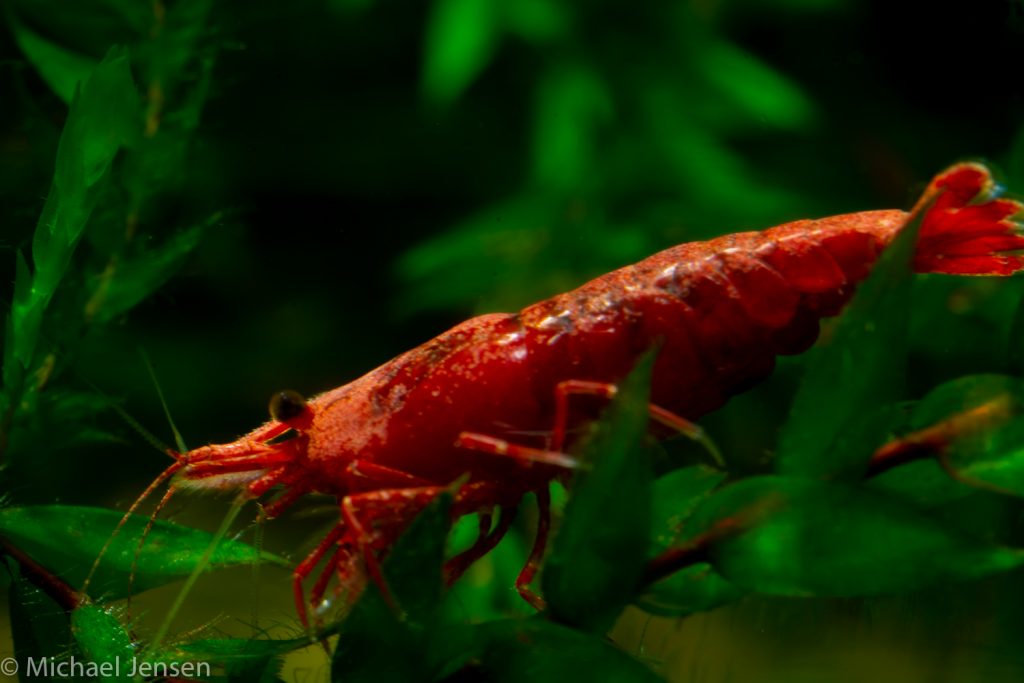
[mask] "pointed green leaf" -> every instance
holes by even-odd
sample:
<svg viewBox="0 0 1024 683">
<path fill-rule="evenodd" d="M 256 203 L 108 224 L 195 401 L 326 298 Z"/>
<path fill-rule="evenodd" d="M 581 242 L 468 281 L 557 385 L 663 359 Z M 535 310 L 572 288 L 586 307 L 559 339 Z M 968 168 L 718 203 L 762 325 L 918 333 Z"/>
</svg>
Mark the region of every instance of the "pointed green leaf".
<svg viewBox="0 0 1024 683">
<path fill-rule="evenodd" d="M 91 567 L 122 517 L 122 513 L 109 509 L 56 505 L 13 507 L 0 510 L 0 533 L 43 565 L 55 571 L 73 587 L 81 587 Z M 161 521 L 155 522 L 140 550 L 138 541 L 149 519 L 133 514 L 110 544 L 92 581 L 89 592 L 98 597 L 118 598 L 186 577 L 198 563 L 211 538 L 210 533 Z M 212 568 L 250 564 L 264 560 L 290 567 L 285 560 L 240 542 L 225 540 L 214 552 L 211 564 Z M 134 564 L 134 582 L 128 581 Z"/>
<path fill-rule="evenodd" d="M 742 588 L 766 594 L 800 596 L 855 596 L 906 592 L 944 582 L 977 578 L 1008 570 L 1024 564 L 1024 551 L 996 546 L 953 529 L 887 496 L 837 483 L 778 476 L 758 476 L 724 488 L 698 507 L 686 532 L 695 536 L 725 520 L 734 520 L 741 530 L 711 544 L 711 564 L 728 580 Z"/>
<path fill-rule="evenodd" d="M 12 9 L 8 15 L 10 28 L 18 45 L 46 83 L 66 103 L 71 104 L 78 85 L 86 79 L 99 62 L 90 56 L 77 53 L 56 44 L 44 38 L 16 18 Z"/>
<path fill-rule="evenodd" d="M 647 353 L 619 387 L 619 391 L 583 450 L 584 469 L 573 482 L 563 520 L 544 566 L 542 577 L 543 592 L 552 618 L 584 629 L 602 632 L 610 626 L 626 604 L 631 602 L 645 563 L 651 523 L 652 474 L 649 459 L 643 448 L 643 440 L 647 430 L 650 378 L 655 354 Z"/>
<path fill-rule="evenodd" d="M 710 495 L 713 490 L 726 479 L 725 473 L 705 465 L 696 465 L 671 471 L 657 480 L 653 486 L 652 529 L 653 552 L 657 553 L 678 543 L 683 529 L 683 524 L 700 502 Z"/>
<path fill-rule="evenodd" d="M 516 0 L 517 2 L 503 3 L 503 19 L 508 31 L 517 34 L 530 41 L 543 42 L 555 40 L 564 36 L 571 26 L 570 7 L 555 0 Z"/>
<path fill-rule="evenodd" d="M 924 211 L 918 211 L 907 223 L 883 253 L 865 281 L 860 284 L 853 298 L 838 321 L 830 339 L 812 352 L 804 379 L 794 400 L 790 416 L 780 432 L 777 463 L 779 473 L 812 477 L 836 477 L 853 480 L 861 477 L 873 452 L 885 439 L 892 427 L 891 415 L 878 408 L 895 402 L 903 391 L 906 357 L 907 321 L 911 290 L 911 258 Z"/>
<path fill-rule="evenodd" d="M 814 105 L 796 84 L 752 55 L 723 40 L 716 40 L 705 46 L 697 63 L 704 77 L 732 102 L 733 106 L 745 111 L 751 120 L 782 128 L 796 129 L 810 125 L 815 119 Z"/>
<path fill-rule="evenodd" d="M 579 191 L 593 177 L 594 151 L 596 141 L 595 127 L 609 119 L 612 113 L 611 97 L 600 77 L 584 64 L 560 64 L 548 70 L 538 86 L 533 143 L 534 179 L 539 186 L 560 191 Z"/>
<path fill-rule="evenodd" d="M 866 484 L 868 488 L 899 498 L 920 508 L 929 508 L 942 505 L 968 496 L 975 490 L 970 487 L 953 479 L 943 470 L 936 460 L 929 459 L 911 462 L 887 471 L 868 480 Z"/>
<path fill-rule="evenodd" d="M 975 375 L 957 379 L 942 385 L 931 392 L 916 405 L 910 421 L 910 432 L 894 443 L 909 449 L 921 449 L 924 457 L 935 456 L 962 483 L 1024 497 L 1024 380 L 1004 375 Z"/>
<path fill-rule="evenodd" d="M 119 264 L 108 279 L 101 279 L 98 286 L 103 289 L 90 301 L 96 321 L 107 321 L 129 310 L 154 292 L 169 279 L 198 244 L 202 234 L 202 226 L 197 226 L 180 232 L 158 248 L 145 251 L 129 260 Z"/>
<path fill-rule="evenodd" d="M 684 531 L 684 524 L 696 507 L 726 478 L 726 474 L 702 464 L 673 471 L 655 481 L 654 490 L 652 547 L 649 556 L 655 556 L 681 543 Z M 635 604 L 646 611 L 663 616 L 681 616 L 711 609 L 738 599 L 744 593 L 723 578 L 708 564 L 701 563 L 682 570 L 646 588 Z"/>
<path fill-rule="evenodd" d="M 373 683 L 383 680 L 425 680 L 429 678 L 430 638 L 435 636 L 433 622 L 440 603 L 443 585 L 442 570 L 446 538 L 450 525 L 451 494 L 445 492 L 438 496 L 413 522 L 394 545 L 384 563 L 383 572 L 399 613 L 389 605 L 376 585 L 370 581 L 340 629 L 339 640 L 332 659 L 332 680 L 351 682 L 365 681 Z"/>
<path fill-rule="evenodd" d="M 130 673 L 134 668 L 133 659 L 136 653 L 131 638 L 118 618 L 110 611 L 94 604 L 85 604 L 72 611 L 71 620 L 71 628 L 75 639 L 86 661 L 97 665 L 99 674 L 97 678 L 102 681 L 132 681 Z"/>
<path fill-rule="evenodd" d="M 638 599 L 636 605 L 645 611 L 659 616 L 672 617 L 679 617 L 706 611 L 734 602 L 743 596 L 746 592 L 722 577 L 709 563 L 698 563 L 683 569 L 648 587 Z"/>
<path fill-rule="evenodd" d="M 423 91 L 428 100 L 438 105 L 448 105 L 455 101 L 488 64 L 494 53 L 500 36 L 498 5 L 492 0 L 435 0 L 426 31 L 424 65 L 422 77 Z"/>
<path fill-rule="evenodd" d="M 127 58 L 122 50 L 112 49 L 82 84 L 72 105 L 59 143 L 52 187 L 34 233 L 31 252 L 34 269 L 30 278 L 28 270 L 20 261 L 11 310 L 11 323 L 6 341 L 9 353 L 5 352 L 4 389 L 8 404 L 20 403 L 26 374 L 32 367 L 44 314 L 61 281 L 99 195 L 99 186 L 119 149 L 139 132 L 139 105 Z"/>
</svg>

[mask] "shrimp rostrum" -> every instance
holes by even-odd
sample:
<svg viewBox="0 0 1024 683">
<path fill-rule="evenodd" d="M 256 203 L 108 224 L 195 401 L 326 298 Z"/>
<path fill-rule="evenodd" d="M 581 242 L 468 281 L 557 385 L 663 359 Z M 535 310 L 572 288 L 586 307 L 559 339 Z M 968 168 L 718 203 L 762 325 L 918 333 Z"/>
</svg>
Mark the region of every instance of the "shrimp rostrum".
<svg viewBox="0 0 1024 683">
<path fill-rule="evenodd" d="M 311 491 L 334 496 L 338 504 L 338 523 L 293 573 L 294 595 L 303 622 L 309 605 L 319 603 L 334 577 L 340 585 L 358 585 L 363 576 L 384 586 L 379 563 L 410 520 L 442 490 L 460 480 L 452 510 L 455 517 L 480 514 L 480 534 L 472 547 L 447 562 L 446 575 L 452 581 L 501 540 L 525 496 L 532 492 L 539 504 L 539 521 L 534 545 L 515 586 L 535 606 L 542 602 L 529 588 L 545 548 L 550 519 L 549 482 L 565 475 L 573 460 L 564 454 L 584 413 L 577 406 L 606 400 L 642 353 L 657 345 L 651 396 L 652 418 L 699 436 L 691 422 L 771 372 L 777 355 L 801 353 L 816 340 L 821 318 L 836 315 L 911 214 L 900 210 L 879 210 L 794 222 L 759 232 L 747 232 L 676 246 L 515 313 L 495 313 L 475 317 L 345 385 L 307 400 L 291 391 L 274 395 L 270 420 L 232 443 L 206 446 L 175 455 L 171 488 L 238 489 L 254 499 L 276 491 L 264 510 L 273 518 Z M 931 182 L 917 207 L 924 212 L 913 263 L 916 272 L 1006 276 L 1024 268 L 1024 241 L 1014 220 L 1022 204 L 997 197 L 997 188 L 984 165 L 956 164 Z M 324 566 L 307 599 L 303 583 L 322 562 Z"/>
</svg>

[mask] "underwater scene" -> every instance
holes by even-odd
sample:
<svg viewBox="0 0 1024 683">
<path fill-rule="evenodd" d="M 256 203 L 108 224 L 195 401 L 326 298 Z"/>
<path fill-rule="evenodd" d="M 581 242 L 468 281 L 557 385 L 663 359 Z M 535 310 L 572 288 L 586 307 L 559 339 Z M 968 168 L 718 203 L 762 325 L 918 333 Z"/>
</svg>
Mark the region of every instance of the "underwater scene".
<svg viewBox="0 0 1024 683">
<path fill-rule="evenodd" d="M 4 312 L 0 428 L 0 677 L 11 680 L 288 682 L 659 681 L 679 683 L 998 683 L 1024 680 L 1024 154 L 1024 2 L 988 0 L 950 10 L 929 3 L 838 0 L 324 0 L 284 3 L 261 0 L 7 0 L 0 16 L 0 288 Z"/>
</svg>

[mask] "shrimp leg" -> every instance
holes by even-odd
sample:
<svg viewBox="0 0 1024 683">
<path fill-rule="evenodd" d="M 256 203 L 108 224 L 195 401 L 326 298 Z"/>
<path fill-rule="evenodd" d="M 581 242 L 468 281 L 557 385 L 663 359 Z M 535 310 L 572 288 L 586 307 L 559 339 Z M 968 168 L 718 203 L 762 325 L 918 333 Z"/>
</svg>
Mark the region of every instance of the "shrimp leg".
<svg viewBox="0 0 1024 683">
<path fill-rule="evenodd" d="M 569 397 L 576 395 L 590 395 L 610 400 L 618 394 L 618 388 L 615 384 L 582 380 L 569 380 L 558 383 L 555 390 L 555 415 L 549 449 L 537 449 L 511 443 L 505 440 L 474 432 L 462 432 L 456 442 L 456 446 L 516 459 L 528 466 L 534 463 L 548 464 L 567 469 L 576 469 L 580 466 L 578 460 L 562 452 L 565 444 L 569 418 Z M 717 447 L 700 426 L 653 403 L 648 403 L 648 412 L 651 419 L 701 444 L 708 452 L 719 466 L 725 464 Z"/>
<path fill-rule="evenodd" d="M 518 505 L 500 508 L 498 522 L 492 530 L 490 526 L 491 514 L 481 515 L 481 524 L 480 533 L 476 541 L 471 547 L 452 558 L 445 565 L 445 576 L 448 584 L 454 583 L 475 562 L 496 547 L 509 530 L 518 510 Z"/>
<path fill-rule="evenodd" d="M 479 433 L 462 432 L 455 445 L 496 455 L 512 457 L 527 466 L 539 463 L 574 469 L 580 465 L 576 459 L 561 452 L 565 444 L 569 413 L 569 398 L 574 395 L 590 395 L 610 400 L 618 394 L 618 387 L 614 384 L 582 380 L 566 380 L 555 386 L 555 416 L 549 450 L 531 448 Z M 529 588 L 544 554 L 550 529 L 550 492 L 546 485 L 535 491 L 539 514 L 536 534 L 531 552 L 515 583 L 517 590 L 524 599 L 539 610 L 544 608 L 544 600 Z M 651 402 L 647 407 L 651 419 L 673 429 L 703 445 L 720 466 L 723 461 L 718 449 L 699 426 Z"/>
<path fill-rule="evenodd" d="M 397 469 L 384 466 L 365 460 L 353 460 L 346 468 L 343 475 L 349 491 L 360 492 L 377 489 L 381 487 L 395 488 L 412 487 L 424 487 L 438 484 Z"/>
<path fill-rule="evenodd" d="M 292 575 L 293 595 L 300 621 L 305 628 L 309 628 L 306 603 L 302 583 L 310 574 L 326 553 L 337 544 L 344 534 L 345 530 L 344 524 L 340 523 L 335 525 L 316 548 L 294 569 Z M 316 583 L 319 587 L 320 580 Z"/>
<path fill-rule="evenodd" d="M 515 584 L 517 590 L 524 599 L 539 611 L 543 610 L 546 605 L 545 601 L 533 591 L 530 585 L 536 573 L 544 554 L 550 529 L 551 517 L 551 502 L 550 491 L 547 484 L 535 492 L 538 505 L 538 519 L 537 530 L 532 549 L 526 562 L 516 579 Z"/>
</svg>

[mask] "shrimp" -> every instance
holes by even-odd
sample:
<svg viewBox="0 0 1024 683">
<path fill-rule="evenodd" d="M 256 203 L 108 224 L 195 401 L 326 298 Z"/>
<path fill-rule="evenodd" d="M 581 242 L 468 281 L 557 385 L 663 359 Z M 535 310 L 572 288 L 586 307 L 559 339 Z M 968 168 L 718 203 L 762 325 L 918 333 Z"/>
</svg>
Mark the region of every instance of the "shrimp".
<svg viewBox="0 0 1024 683">
<path fill-rule="evenodd" d="M 177 460 L 161 478 L 172 478 L 171 489 L 241 490 L 252 499 L 279 490 L 264 510 L 272 518 L 312 491 L 337 498 L 339 522 L 293 572 L 293 592 L 300 619 L 307 623 L 307 606 L 319 604 L 333 578 L 346 587 L 372 580 L 387 589 L 379 563 L 410 520 L 452 482 L 461 481 L 453 502 L 452 516 L 481 515 L 477 542 L 446 564 L 446 577 L 452 581 L 501 540 L 525 496 L 532 492 L 538 501 L 539 519 L 534 545 L 515 583 L 522 596 L 537 607 L 544 603 L 529 587 L 546 547 L 550 518 L 549 482 L 566 477 L 575 461 L 564 453 L 589 405 L 610 397 L 641 354 L 658 344 L 650 401 L 652 418 L 701 439 L 702 433 L 692 422 L 772 372 L 777 355 L 803 352 L 817 337 L 821 318 L 836 315 L 911 214 L 898 210 L 879 210 L 794 222 L 760 232 L 747 232 L 676 246 L 513 314 L 495 313 L 475 317 L 345 385 L 307 400 L 292 391 L 279 392 L 270 403 L 271 420 L 235 441 L 172 454 Z M 1019 202 L 997 198 L 997 188 L 984 165 L 968 163 L 954 166 L 932 180 L 916 210 L 925 211 L 913 261 L 916 272 L 1005 276 L 1024 269 L 1024 238 L 1013 218 L 1022 208 Z M 307 600 L 303 583 L 326 558 L 325 565 Z"/>
</svg>

